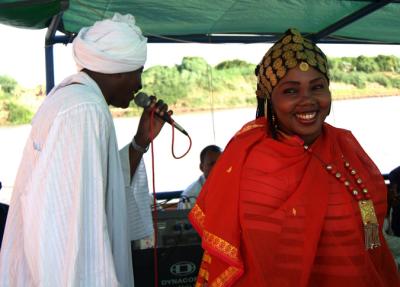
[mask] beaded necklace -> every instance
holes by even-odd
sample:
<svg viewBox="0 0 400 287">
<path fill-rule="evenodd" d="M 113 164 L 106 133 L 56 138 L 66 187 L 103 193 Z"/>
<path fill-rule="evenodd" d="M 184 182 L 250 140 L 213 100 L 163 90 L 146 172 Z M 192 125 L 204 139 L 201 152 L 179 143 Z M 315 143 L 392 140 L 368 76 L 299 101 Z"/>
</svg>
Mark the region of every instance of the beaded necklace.
<svg viewBox="0 0 400 287">
<path fill-rule="evenodd" d="M 367 250 L 376 248 L 380 246 L 379 233 L 379 226 L 373 203 L 366 187 L 357 172 L 343 156 L 342 157 L 344 165 L 344 169 L 354 180 L 355 184 L 347 177 L 333 164 L 327 164 L 318 156 L 313 152 L 312 148 L 307 145 L 303 145 L 304 149 L 319 160 L 325 168 L 325 170 L 339 181 L 343 183 L 347 190 L 358 203 L 363 224 L 365 246 Z"/>
</svg>

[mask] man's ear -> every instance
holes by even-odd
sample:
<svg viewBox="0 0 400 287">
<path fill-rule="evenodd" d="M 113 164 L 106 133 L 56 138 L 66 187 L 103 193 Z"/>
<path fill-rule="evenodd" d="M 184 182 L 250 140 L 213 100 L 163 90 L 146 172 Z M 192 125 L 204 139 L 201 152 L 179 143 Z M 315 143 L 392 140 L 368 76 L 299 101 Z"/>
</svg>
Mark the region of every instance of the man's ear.
<svg viewBox="0 0 400 287">
<path fill-rule="evenodd" d="M 203 164 L 201 163 L 200 162 L 199 167 L 202 172 L 204 172 L 203 168 Z"/>
</svg>

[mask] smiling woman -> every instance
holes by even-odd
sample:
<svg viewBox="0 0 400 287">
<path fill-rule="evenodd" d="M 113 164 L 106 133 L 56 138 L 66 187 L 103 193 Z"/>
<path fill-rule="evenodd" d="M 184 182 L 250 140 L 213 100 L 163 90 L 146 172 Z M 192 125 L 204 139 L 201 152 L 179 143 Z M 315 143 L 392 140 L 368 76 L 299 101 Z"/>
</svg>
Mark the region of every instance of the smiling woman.
<svg viewBox="0 0 400 287">
<path fill-rule="evenodd" d="M 284 37 L 269 50 L 257 68 L 258 81 L 256 94 L 258 98 L 260 115 L 264 115 L 262 106 L 264 102 L 270 124 L 270 130 L 273 138 L 277 138 L 277 132 L 280 131 L 290 136 L 297 135 L 307 144 L 312 144 L 321 132 L 321 128 L 330 111 L 331 103 L 331 94 L 329 88 L 327 57 L 319 48 L 310 41 L 301 37 L 298 31 L 293 29 L 288 31 Z"/>
<path fill-rule="evenodd" d="M 257 78 L 258 118 L 246 124 L 231 140 L 218 160 L 206 182 L 190 214 L 191 221 L 202 237 L 202 245 L 205 251 L 197 283 L 201 286 L 209 286 L 217 282 L 221 286 L 381 286 L 399 286 L 400 281 L 393 258 L 383 237 L 381 228 L 386 212 L 386 187 L 380 172 L 350 131 L 334 127 L 324 122 L 331 109 L 327 59 L 323 52 L 313 43 L 304 38 L 297 30 L 289 29 L 266 53 L 256 70 Z"/>
</svg>

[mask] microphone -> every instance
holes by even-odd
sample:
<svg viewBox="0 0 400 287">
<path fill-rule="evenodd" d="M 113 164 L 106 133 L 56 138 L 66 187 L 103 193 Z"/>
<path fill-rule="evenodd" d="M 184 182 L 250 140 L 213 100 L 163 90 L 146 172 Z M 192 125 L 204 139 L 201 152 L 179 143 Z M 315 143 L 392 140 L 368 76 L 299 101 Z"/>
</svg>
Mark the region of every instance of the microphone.
<svg viewBox="0 0 400 287">
<path fill-rule="evenodd" d="M 139 92 L 134 98 L 134 101 L 136 105 L 140 107 L 145 108 L 149 107 L 151 103 L 151 101 L 147 94 L 143 92 Z M 162 116 L 156 113 L 154 114 L 166 122 L 172 125 L 181 132 L 187 136 L 189 136 L 182 126 L 181 126 L 171 118 L 171 117 L 168 113 L 164 113 Z"/>
</svg>

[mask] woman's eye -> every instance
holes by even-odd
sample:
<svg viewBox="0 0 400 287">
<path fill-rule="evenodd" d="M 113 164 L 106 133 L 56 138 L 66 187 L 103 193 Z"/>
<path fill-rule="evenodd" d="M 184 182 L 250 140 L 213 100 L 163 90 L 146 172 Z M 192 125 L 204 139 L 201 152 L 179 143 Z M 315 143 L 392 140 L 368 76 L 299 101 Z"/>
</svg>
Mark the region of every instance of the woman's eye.
<svg viewBox="0 0 400 287">
<path fill-rule="evenodd" d="M 288 88 L 283 91 L 285 95 L 286 94 L 293 94 L 297 92 L 296 89 L 292 88 Z"/>
<path fill-rule="evenodd" d="M 314 85 L 313 88 L 315 90 L 323 89 L 324 87 L 324 85 L 322 84 L 316 84 L 318 85 Z"/>
</svg>

